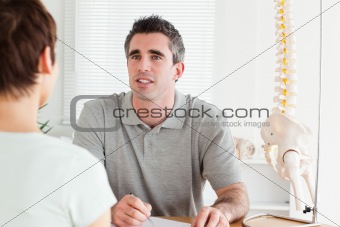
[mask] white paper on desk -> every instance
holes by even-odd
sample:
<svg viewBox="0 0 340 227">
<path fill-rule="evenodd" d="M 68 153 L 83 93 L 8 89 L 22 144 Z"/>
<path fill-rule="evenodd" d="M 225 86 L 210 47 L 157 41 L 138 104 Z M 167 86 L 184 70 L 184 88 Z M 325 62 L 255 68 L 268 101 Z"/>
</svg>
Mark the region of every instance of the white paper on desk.
<svg viewBox="0 0 340 227">
<path fill-rule="evenodd" d="M 151 220 L 153 221 L 154 225 L 148 220 L 143 223 L 142 227 L 176 227 L 190 227 L 191 225 L 187 223 L 179 222 L 165 219 L 161 218 L 154 217 L 150 217 Z M 112 224 L 112 226 L 110 227 L 114 227 L 116 226 Z"/>
</svg>

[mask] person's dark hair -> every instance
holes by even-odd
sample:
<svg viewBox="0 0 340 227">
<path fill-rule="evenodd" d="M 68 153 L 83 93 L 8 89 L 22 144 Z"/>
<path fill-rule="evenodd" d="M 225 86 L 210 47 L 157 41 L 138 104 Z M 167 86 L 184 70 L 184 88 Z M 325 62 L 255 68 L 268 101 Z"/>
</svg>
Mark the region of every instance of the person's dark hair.
<svg viewBox="0 0 340 227">
<path fill-rule="evenodd" d="M 51 57 L 53 65 L 55 61 L 55 55 L 54 51 L 56 39 L 56 25 L 54 20 L 42 3 L 38 0 L 0 0 L 0 95 L 11 96 L 18 98 L 24 94 L 28 94 L 31 87 L 35 84 L 38 68 L 39 58 L 45 47 L 49 46 L 51 49 Z"/>
<path fill-rule="evenodd" d="M 182 38 L 178 31 L 174 26 L 174 25 L 157 15 L 150 15 L 152 16 L 142 17 L 135 21 L 132 28 L 126 38 L 124 46 L 126 56 L 128 59 L 129 47 L 132 38 L 135 34 L 142 33 L 155 33 L 159 32 L 162 33 L 168 37 L 170 41 L 169 45 L 169 49 L 170 49 L 173 55 L 173 63 L 175 64 L 181 61 L 184 61 L 185 50 Z"/>
</svg>

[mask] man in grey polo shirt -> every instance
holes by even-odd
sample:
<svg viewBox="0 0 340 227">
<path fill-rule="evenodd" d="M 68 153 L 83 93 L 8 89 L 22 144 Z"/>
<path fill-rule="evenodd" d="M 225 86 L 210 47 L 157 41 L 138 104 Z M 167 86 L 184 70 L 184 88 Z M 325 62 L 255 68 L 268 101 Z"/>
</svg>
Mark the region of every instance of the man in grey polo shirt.
<svg viewBox="0 0 340 227">
<path fill-rule="evenodd" d="M 189 95 L 184 95 L 175 89 L 175 82 L 182 76 L 184 69 L 184 47 L 181 36 L 171 23 L 157 16 L 152 16 L 138 19 L 125 40 L 125 47 L 131 91 L 92 101 L 86 103 L 77 124 L 85 130 L 75 132 L 74 143 L 86 148 L 98 158 L 103 160 L 114 193 L 119 201 L 112 209 L 112 222 L 118 226 L 140 226 L 151 214 L 157 216 L 196 216 L 192 226 L 226 226 L 245 215 L 248 210 L 248 198 L 246 189 L 241 179 L 239 163 L 235 154 L 232 137 L 220 110 L 212 105 Z M 203 207 L 202 190 L 207 179 L 210 182 L 218 197 L 217 201 L 210 207 Z"/>
</svg>

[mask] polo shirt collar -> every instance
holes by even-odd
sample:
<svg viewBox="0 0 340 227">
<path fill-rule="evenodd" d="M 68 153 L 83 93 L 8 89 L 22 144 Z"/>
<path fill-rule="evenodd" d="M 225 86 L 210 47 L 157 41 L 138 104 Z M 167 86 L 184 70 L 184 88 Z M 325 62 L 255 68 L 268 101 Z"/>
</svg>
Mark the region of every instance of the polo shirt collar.
<svg viewBox="0 0 340 227">
<path fill-rule="evenodd" d="M 171 112 L 172 117 L 168 117 L 161 125 L 161 127 L 168 128 L 177 129 L 181 129 L 183 126 L 187 116 L 180 118 L 173 116 L 174 111 L 177 109 L 183 109 L 187 110 L 187 107 L 188 103 L 186 103 L 186 99 L 185 95 L 180 92 L 176 90 L 175 93 L 175 103 L 172 111 Z"/>
<path fill-rule="evenodd" d="M 122 119 L 123 124 L 130 125 L 139 125 L 144 123 L 138 118 L 138 117 L 136 114 L 132 105 L 132 92 L 130 91 L 128 92 L 127 92 L 122 101 L 122 108 L 124 112 L 124 116 L 123 114 Z M 129 111 L 128 113 L 126 112 Z"/>
<path fill-rule="evenodd" d="M 124 110 L 124 114 L 122 117 L 122 122 L 127 125 L 140 125 L 140 124 L 144 125 L 145 124 L 141 121 L 133 110 L 132 99 L 132 92 L 130 91 L 126 93 L 126 94 L 122 101 L 122 109 Z M 161 124 L 155 127 L 156 128 L 165 128 L 180 129 L 183 127 L 186 117 L 180 118 L 177 119 L 174 115 L 171 116 L 173 117 L 169 117 Z M 175 110 L 178 109 L 182 108 L 183 109 L 187 109 L 187 104 L 185 95 L 180 92 L 176 90 L 175 93 L 175 101 L 173 109 L 171 113 L 172 114 L 173 114 Z M 127 110 L 130 110 L 128 116 L 126 113 Z"/>
</svg>

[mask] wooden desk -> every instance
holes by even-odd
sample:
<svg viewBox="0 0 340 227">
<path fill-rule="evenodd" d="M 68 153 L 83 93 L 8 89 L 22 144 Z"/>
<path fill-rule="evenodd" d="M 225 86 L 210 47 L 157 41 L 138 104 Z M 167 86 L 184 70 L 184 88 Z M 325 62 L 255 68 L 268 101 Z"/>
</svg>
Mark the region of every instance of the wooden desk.
<svg viewBox="0 0 340 227">
<path fill-rule="evenodd" d="M 163 218 L 176 221 L 188 223 L 192 223 L 193 219 L 192 217 L 161 217 Z M 232 227 L 242 227 L 242 221 L 243 220 L 239 221 L 230 225 Z"/>
<path fill-rule="evenodd" d="M 162 217 L 163 218 L 176 221 L 188 223 L 192 223 L 193 219 L 192 217 L 164 217 L 166 216 Z M 239 221 L 235 223 L 230 224 L 230 227 L 242 227 L 242 220 Z M 327 225 L 321 224 L 323 225 L 319 225 L 319 227 L 331 227 L 333 226 Z"/>
</svg>

